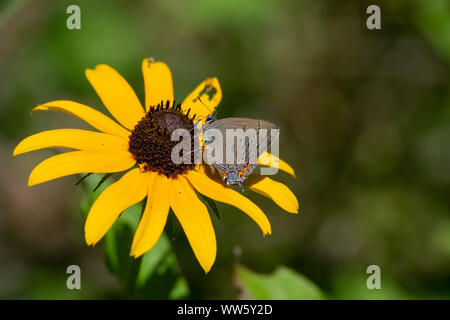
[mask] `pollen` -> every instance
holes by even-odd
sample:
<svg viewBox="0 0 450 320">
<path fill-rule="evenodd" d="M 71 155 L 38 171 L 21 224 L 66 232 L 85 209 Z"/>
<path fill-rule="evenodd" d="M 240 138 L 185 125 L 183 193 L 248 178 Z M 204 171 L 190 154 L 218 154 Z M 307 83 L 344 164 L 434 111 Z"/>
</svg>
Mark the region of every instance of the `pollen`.
<svg viewBox="0 0 450 320">
<path fill-rule="evenodd" d="M 191 164 L 175 164 L 171 158 L 172 150 L 180 141 L 172 141 L 171 136 L 173 131 L 177 129 L 185 129 L 193 133 L 194 125 L 193 117 L 189 118 L 189 110 L 186 115 L 182 111 L 180 104 L 176 105 L 174 101 L 172 106 L 168 100 L 165 105 L 162 101 L 156 106 L 151 107 L 146 114 L 137 124 L 129 137 L 129 151 L 135 158 L 138 164 L 142 168 L 146 171 L 155 171 L 165 175 L 170 178 L 186 172 L 194 167 L 193 155 L 192 154 Z M 193 134 L 191 144 L 193 146 Z"/>
</svg>

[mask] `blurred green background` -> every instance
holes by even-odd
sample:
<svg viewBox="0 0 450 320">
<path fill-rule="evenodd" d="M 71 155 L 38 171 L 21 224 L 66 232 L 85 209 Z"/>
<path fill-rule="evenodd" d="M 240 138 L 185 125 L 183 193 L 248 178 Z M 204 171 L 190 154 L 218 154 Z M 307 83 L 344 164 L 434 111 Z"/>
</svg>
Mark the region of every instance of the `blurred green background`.
<svg viewBox="0 0 450 320">
<path fill-rule="evenodd" d="M 121 296 L 122 287 L 106 268 L 103 241 L 93 249 L 85 244 L 80 205 L 83 189 L 74 185 L 78 177 L 69 177 L 28 188 L 27 177 L 33 166 L 53 152 L 39 151 L 12 159 L 12 149 L 24 137 L 48 128 L 89 128 L 79 120 L 57 113 L 28 114 L 36 104 L 58 99 L 71 99 L 107 111 L 84 76 L 84 70 L 103 62 L 117 69 L 130 83 L 143 102 L 143 85 L 140 65 L 142 58 L 150 56 L 166 62 L 173 72 L 176 99 L 181 101 L 196 85 L 209 76 L 217 76 L 224 91 L 217 117 L 239 116 L 268 119 L 281 125 L 280 156 L 295 168 L 297 180 L 281 172 L 276 178 L 289 186 L 300 200 L 301 215 L 288 214 L 264 197 L 250 193 L 249 197 L 262 207 L 272 224 L 272 236 L 264 238 L 255 223 L 235 208 L 219 204 L 223 219 L 212 218 L 218 241 L 217 261 L 207 276 L 196 261 L 182 230 L 176 237 L 168 230 L 181 270 L 190 288 L 190 297 L 204 299 L 238 299 L 241 284 L 236 279 L 235 266 L 237 261 L 257 273 L 269 273 L 282 265 L 301 273 L 317 285 L 328 298 L 341 299 L 403 298 L 450 298 L 450 97 L 449 93 L 450 33 L 450 0 L 363 1 L 305 0 L 259 1 L 255 0 L 137 1 L 0 1 L 0 298 L 108 298 Z M 66 287 L 66 266 L 78 264 L 82 271 L 82 290 L 69 291 Z M 366 7 L 377 3 L 381 8 L 382 30 L 366 29 Z M 381 290 L 368 290 L 366 269 L 371 263 L 381 267 Z M 68 30 L 66 8 L 75 3 L 81 7 L 81 30 Z M 238 259 L 232 252 L 237 245 L 242 253 Z"/>
</svg>

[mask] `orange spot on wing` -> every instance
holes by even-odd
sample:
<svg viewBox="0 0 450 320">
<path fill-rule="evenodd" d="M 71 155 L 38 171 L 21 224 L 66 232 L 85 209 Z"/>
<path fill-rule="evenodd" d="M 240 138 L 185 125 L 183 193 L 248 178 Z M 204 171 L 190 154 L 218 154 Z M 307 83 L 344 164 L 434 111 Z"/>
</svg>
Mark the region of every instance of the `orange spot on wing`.
<svg viewBox="0 0 450 320">
<path fill-rule="evenodd" d="M 226 178 L 228 178 L 228 174 L 224 171 L 225 170 L 219 169 L 225 177 Z"/>
</svg>

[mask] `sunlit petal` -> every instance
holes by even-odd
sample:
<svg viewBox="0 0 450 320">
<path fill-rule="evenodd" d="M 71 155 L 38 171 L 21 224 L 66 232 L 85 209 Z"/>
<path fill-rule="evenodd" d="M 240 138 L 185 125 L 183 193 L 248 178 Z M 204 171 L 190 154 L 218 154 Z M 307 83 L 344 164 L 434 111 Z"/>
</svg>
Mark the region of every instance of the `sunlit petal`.
<svg viewBox="0 0 450 320">
<path fill-rule="evenodd" d="M 264 235 L 271 233 L 271 226 L 266 216 L 262 211 L 262 210 L 246 197 L 230 188 L 226 187 L 210 178 L 204 173 L 191 170 L 186 176 L 195 188 L 199 192 L 212 199 L 232 205 L 238 208 L 244 212 L 258 224 Z"/>
<path fill-rule="evenodd" d="M 168 178 L 155 172 L 149 174 L 147 203 L 144 212 L 133 240 L 131 251 L 131 255 L 137 257 L 143 254 L 152 248 L 156 244 L 164 229 L 167 219 L 170 206 L 169 201 L 170 184 Z"/>
<path fill-rule="evenodd" d="M 222 91 L 219 82 L 217 78 L 208 78 L 199 85 L 186 97 L 182 104 L 182 108 L 185 113 L 190 109 L 189 115 L 193 115 L 196 114 L 196 120 L 200 120 L 204 122 L 206 116 L 212 114 L 219 104 L 222 98 Z"/>
<path fill-rule="evenodd" d="M 129 152 L 125 151 L 72 151 L 50 157 L 39 164 L 33 169 L 29 177 L 28 185 L 31 186 L 61 177 L 79 173 L 106 173 L 123 171 L 133 166 L 135 162 L 135 160 Z"/>
<path fill-rule="evenodd" d="M 85 239 L 88 245 L 94 245 L 101 239 L 121 213 L 129 207 L 141 201 L 146 196 L 148 183 L 148 173 L 142 173 L 137 168 L 128 172 L 120 179 L 106 188 L 96 200 L 91 208 L 86 221 L 85 228 Z"/>
<path fill-rule="evenodd" d="M 144 79 L 145 93 L 145 107 L 148 112 L 150 106 L 156 106 L 163 101 L 164 103 L 168 100 L 172 102 L 174 100 L 173 85 L 172 75 L 170 70 L 168 66 L 163 62 L 156 62 L 149 58 L 145 58 L 142 63 L 142 70 Z"/>
<path fill-rule="evenodd" d="M 291 213 L 298 213 L 299 205 L 297 198 L 287 186 L 283 184 L 268 177 L 258 176 L 251 176 L 247 179 L 246 184 L 250 189 L 263 195 L 271 199 L 279 206 L 285 210 Z"/>
<path fill-rule="evenodd" d="M 121 137 L 114 135 L 103 133 L 77 129 L 57 129 L 55 130 L 50 130 L 38 133 L 28 137 L 23 140 L 18 144 L 13 153 L 14 156 L 36 150 L 47 148 L 67 148 L 88 151 L 102 151 L 107 150 L 128 151 L 128 141 Z"/>
<path fill-rule="evenodd" d="M 134 91 L 125 79 L 115 70 L 107 65 L 101 64 L 102 65 L 97 65 L 95 69 L 87 69 L 85 73 L 89 81 L 99 96 L 105 106 L 116 119 L 120 123 L 129 130 L 133 130 L 135 126 L 144 115 L 144 111 Z"/>
<path fill-rule="evenodd" d="M 193 188 L 183 176 L 179 176 L 171 180 L 172 184 L 170 195 L 170 204 L 182 227 L 185 233 L 197 259 L 205 272 L 209 271 L 215 260 L 217 248 L 215 234 L 208 211 L 204 204 L 199 200 Z"/>
<path fill-rule="evenodd" d="M 101 131 L 126 138 L 130 135 L 130 132 L 121 126 L 111 119 L 100 112 L 88 106 L 75 102 L 67 100 L 56 100 L 58 101 L 53 101 L 40 105 L 39 105 L 32 110 L 32 114 L 38 111 L 58 111 L 70 114 L 86 122 L 95 128 Z"/>
<path fill-rule="evenodd" d="M 272 167 L 276 168 L 277 167 L 281 170 L 293 176 L 294 177 L 296 177 L 295 173 L 292 167 L 281 159 L 267 152 L 263 152 L 258 158 L 258 165 Z"/>
</svg>

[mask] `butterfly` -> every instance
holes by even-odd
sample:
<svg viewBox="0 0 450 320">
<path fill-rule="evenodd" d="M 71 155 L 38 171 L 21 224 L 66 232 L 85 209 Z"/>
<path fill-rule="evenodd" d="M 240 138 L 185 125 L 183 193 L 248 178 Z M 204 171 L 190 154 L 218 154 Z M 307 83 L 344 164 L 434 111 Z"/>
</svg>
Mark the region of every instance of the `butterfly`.
<svg viewBox="0 0 450 320">
<path fill-rule="evenodd" d="M 204 142 L 206 146 L 210 145 L 215 141 L 208 139 L 208 131 L 215 129 L 221 139 L 222 156 L 219 160 L 212 163 L 213 167 L 219 172 L 224 182 L 229 186 L 238 185 L 243 189 L 243 183 L 254 170 L 257 166 L 257 158 L 268 149 L 274 140 L 278 138 L 279 126 L 269 121 L 246 118 L 226 118 L 217 120 L 214 109 L 214 115 L 207 116 L 203 127 L 204 137 Z M 230 130 L 232 134 L 227 135 Z"/>
</svg>

